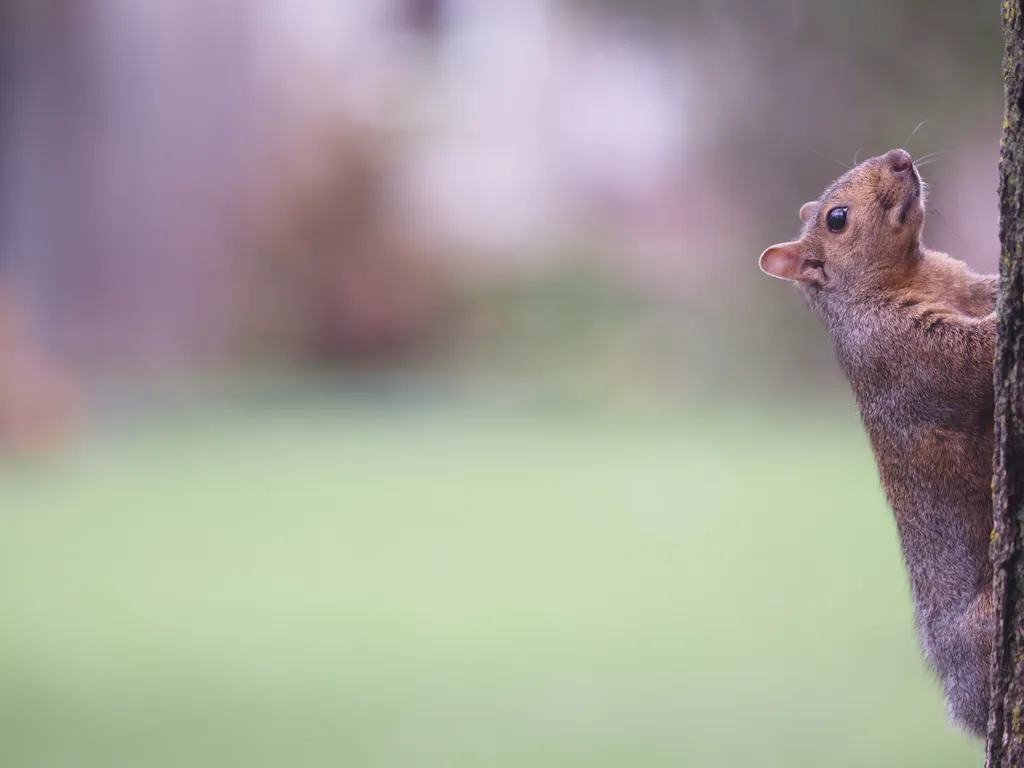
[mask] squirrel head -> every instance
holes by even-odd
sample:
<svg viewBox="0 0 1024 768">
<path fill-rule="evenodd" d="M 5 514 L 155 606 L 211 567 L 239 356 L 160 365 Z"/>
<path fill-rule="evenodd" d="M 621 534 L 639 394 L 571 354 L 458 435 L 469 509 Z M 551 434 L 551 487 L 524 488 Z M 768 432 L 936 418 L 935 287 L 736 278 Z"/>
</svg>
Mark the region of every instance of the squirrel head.
<svg viewBox="0 0 1024 768">
<path fill-rule="evenodd" d="M 806 293 L 813 294 L 854 291 L 881 285 L 911 265 L 918 257 L 925 216 L 925 187 L 910 155 L 903 149 L 894 149 L 885 154 L 865 160 L 835 181 L 820 198 L 801 207 L 800 216 L 805 224 L 799 240 L 775 245 L 765 250 L 760 257 L 760 268 L 769 275 L 794 282 Z"/>
</svg>

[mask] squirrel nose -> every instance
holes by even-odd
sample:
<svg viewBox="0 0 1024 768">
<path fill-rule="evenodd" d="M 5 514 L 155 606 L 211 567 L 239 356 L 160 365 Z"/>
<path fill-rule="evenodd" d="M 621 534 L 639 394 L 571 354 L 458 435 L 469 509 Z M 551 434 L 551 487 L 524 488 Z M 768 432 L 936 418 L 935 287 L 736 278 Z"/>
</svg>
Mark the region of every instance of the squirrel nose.
<svg viewBox="0 0 1024 768">
<path fill-rule="evenodd" d="M 886 157 L 889 165 L 895 173 L 900 173 L 911 170 L 913 164 L 912 159 L 909 153 L 902 149 L 894 149 L 889 152 Z"/>
</svg>

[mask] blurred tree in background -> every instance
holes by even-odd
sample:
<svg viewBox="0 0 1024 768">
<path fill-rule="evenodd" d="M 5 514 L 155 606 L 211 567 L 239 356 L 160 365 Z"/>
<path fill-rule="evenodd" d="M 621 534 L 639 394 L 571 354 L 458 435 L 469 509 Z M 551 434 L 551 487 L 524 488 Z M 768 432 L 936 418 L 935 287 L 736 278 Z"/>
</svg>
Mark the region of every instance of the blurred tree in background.
<svg viewBox="0 0 1024 768">
<path fill-rule="evenodd" d="M 998 19 L 979 3 L 868 0 L 859 4 L 800 0 L 624 3 L 605 0 L 314 2 L 155 0 L 142 6 L 107 0 L 35 3 L 6 0 L 0 50 L 2 257 L 42 337 L 82 371 L 150 368 L 160 371 L 279 361 L 381 368 L 479 366 L 494 349 L 538 349 L 538 359 L 519 358 L 520 370 L 534 372 L 552 362 L 582 371 L 627 370 L 658 388 L 720 387 L 770 368 L 814 392 L 841 386 L 824 335 L 789 298 L 763 289 L 754 261 L 763 244 L 793 234 L 799 203 L 816 195 L 859 148 L 864 156 L 902 143 L 924 117 L 911 151 L 950 150 L 938 165 L 930 241 L 983 268 L 994 264 L 995 234 L 987 201 L 995 186 L 988 170 L 999 126 L 993 115 Z M 553 325 L 516 340 L 515 329 L 533 328 L 534 292 L 547 297 L 575 281 L 594 288 L 588 324 Z"/>
<path fill-rule="evenodd" d="M 350 129 L 330 138 L 315 152 L 321 172 L 290 187 L 279 188 L 255 234 L 254 248 L 264 255 L 255 265 L 249 306 L 255 315 L 244 320 L 253 347 L 265 353 L 291 353 L 297 362 L 384 363 L 412 355 L 427 346 L 443 326 L 451 300 L 438 264 L 425 253 L 427 245 L 406 230 L 387 193 L 389 149 L 377 136 Z"/>
</svg>

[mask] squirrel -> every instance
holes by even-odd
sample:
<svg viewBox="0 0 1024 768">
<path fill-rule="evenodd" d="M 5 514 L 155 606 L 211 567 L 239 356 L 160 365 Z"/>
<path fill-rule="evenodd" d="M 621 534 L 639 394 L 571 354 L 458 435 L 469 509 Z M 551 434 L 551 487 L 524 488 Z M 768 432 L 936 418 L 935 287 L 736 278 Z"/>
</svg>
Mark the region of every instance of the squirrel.
<svg viewBox="0 0 1024 768">
<path fill-rule="evenodd" d="M 893 511 L 912 590 L 918 633 L 925 656 L 941 680 L 951 721 L 974 736 L 984 736 L 988 719 L 991 650 L 995 623 L 989 545 L 993 526 L 992 493 L 994 441 L 994 367 L 998 275 L 977 275 L 962 262 L 922 245 L 926 188 L 910 155 L 900 148 L 858 164 L 833 183 L 817 201 L 806 203 L 800 210 L 803 227 L 800 239 L 768 247 L 759 258 L 760 268 L 769 275 L 793 282 L 827 326 L 839 361 L 851 385 L 872 446 L 885 494 Z"/>
</svg>

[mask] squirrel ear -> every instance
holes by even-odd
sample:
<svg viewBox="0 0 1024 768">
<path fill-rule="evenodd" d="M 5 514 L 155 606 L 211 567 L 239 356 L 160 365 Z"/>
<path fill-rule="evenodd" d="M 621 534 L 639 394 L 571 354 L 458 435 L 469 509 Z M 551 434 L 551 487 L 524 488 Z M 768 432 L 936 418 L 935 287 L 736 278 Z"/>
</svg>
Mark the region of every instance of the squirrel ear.
<svg viewBox="0 0 1024 768">
<path fill-rule="evenodd" d="M 761 254 L 759 261 L 760 268 L 768 275 L 782 279 L 794 281 L 800 278 L 805 260 L 801 252 L 802 242 L 794 241 L 771 246 Z"/>
<path fill-rule="evenodd" d="M 802 221 L 807 222 L 817 205 L 817 201 L 810 201 L 801 206 L 799 211 L 799 215 Z"/>
</svg>

